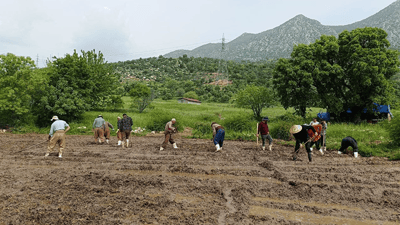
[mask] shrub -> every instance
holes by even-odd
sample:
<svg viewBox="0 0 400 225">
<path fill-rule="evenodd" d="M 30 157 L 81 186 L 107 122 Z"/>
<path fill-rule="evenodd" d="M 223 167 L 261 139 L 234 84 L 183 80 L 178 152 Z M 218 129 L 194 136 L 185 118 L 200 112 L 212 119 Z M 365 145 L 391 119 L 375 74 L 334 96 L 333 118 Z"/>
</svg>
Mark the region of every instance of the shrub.
<svg viewBox="0 0 400 225">
<path fill-rule="evenodd" d="M 252 129 L 255 131 L 256 122 L 253 122 L 250 117 L 245 115 L 241 115 L 239 114 L 231 117 L 225 118 L 225 119 L 221 125 L 225 127 L 225 129 L 230 130 L 237 132 L 253 131 L 252 130 Z M 253 126 L 252 127 L 252 122 L 255 125 Z"/>
<path fill-rule="evenodd" d="M 288 121 L 278 121 L 273 124 L 273 126 L 269 126 L 270 133 L 273 138 L 275 138 L 285 140 L 292 140 L 293 138 L 289 131 L 291 127 L 291 126 L 295 125 L 295 123 Z"/>
<path fill-rule="evenodd" d="M 300 125 L 304 122 L 303 118 L 297 115 L 295 115 L 291 113 L 286 113 L 286 114 L 279 116 L 277 116 L 274 120 L 273 126 L 269 126 L 270 130 L 270 134 L 275 138 L 285 140 L 292 140 L 293 138 L 289 131 L 292 126 L 297 124 Z"/>
<path fill-rule="evenodd" d="M 211 125 L 210 123 L 202 122 L 196 122 L 194 125 L 194 130 L 192 132 L 194 138 L 198 137 L 199 138 L 203 138 L 208 134 L 212 134 L 212 129 L 210 125 Z"/>
<path fill-rule="evenodd" d="M 173 117 L 174 118 L 171 114 L 163 112 L 151 112 L 150 115 L 151 120 L 150 121 L 146 126 L 148 130 L 155 131 L 164 131 L 166 123 L 170 121 Z M 178 120 L 179 122 L 178 118 L 177 121 L 174 126 L 178 126 Z M 180 127 L 179 131 L 181 129 Z"/>
<path fill-rule="evenodd" d="M 389 126 L 388 127 L 390 137 L 395 145 L 399 146 L 400 144 L 400 119 L 397 115 L 396 117 L 392 119 Z"/>
</svg>

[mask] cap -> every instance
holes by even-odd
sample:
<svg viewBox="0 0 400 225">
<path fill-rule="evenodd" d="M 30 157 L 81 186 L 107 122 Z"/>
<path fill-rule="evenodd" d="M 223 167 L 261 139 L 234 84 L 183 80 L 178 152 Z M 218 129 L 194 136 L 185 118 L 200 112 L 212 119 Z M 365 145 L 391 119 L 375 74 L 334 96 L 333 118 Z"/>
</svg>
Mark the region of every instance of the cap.
<svg viewBox="0 0 400 225">
<path fill-rule="evenodd" d="M 268 117 L 264 117 L 262 120 L 262 121 L 266 121 L 264 120 L 269 121 Z"/>
<path fill-rule="evenodd" d="M 293 134 L 299 133 L 302 129 L 302 126 L 300 125 L 293 125 L 290 129 L 290 133 Z"/>
<path fill-rule="evenodd" d="M 56 120 L 58 120 L 58 116 L 53 116 L 51 120 L 51 121 Z"/>
</svg>

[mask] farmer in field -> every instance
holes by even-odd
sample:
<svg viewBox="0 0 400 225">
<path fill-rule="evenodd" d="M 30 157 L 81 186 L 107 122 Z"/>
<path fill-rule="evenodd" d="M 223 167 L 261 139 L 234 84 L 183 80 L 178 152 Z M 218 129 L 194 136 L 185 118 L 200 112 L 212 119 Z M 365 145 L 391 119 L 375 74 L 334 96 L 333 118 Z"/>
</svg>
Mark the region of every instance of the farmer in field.
<svg viewBox="0 0 400 225">
<path fill-rule="evenodd" d="M 322 143 L 321 141 L 322 141 L 321 135 L 322 131 L 322 124 L 317 123 L 319 124 L 311 126 L 314 127 L 314 128 L 318 134 L 318 135 L 314 137 L 313 142 L 316 146 L 320 153 L 323 155 L 324 153 L 322 149 L 320 147 Z M 310 129 L 308 132 L 310 137 L 313 137 L 314 135 Z M 312 145 L 310 149 L 312 150 Z"/>
<path fill-rule="evenodd" d="M 349 136 L 342 139 L 341 146 L 340 150 L 339 148 L 338 154 L 342 154 L 346 149 L 346 152 L 348 147 L 352 147 L 353 149 L 354 157 L 357 158 L 358 158 L 358 148 L 357 141 L 353 138 Z"/>
<path fill-rule="evenodd" d="M 95 144 L 98 141 L 100 143 L 104 142 L 104 133 L 103 126 L 105 122 L 105 121 L 102 116 L 103 115 L 99 115 L 94 121 L 94 122 L 92 126 L 93 132 L 94 130 L 94 134 Z"/>
<path fill-rule="evenodd" d="M 320 124 L 317 119 L 319 118 L 312 118 L 314 119 L 310 122 L 310 126 L 312 126 Z"/>
<path fill-rule="evenodd" d="M 214 144 L 216 147 L 216 152 L 218 152 L 222 150 L 223 143 L 225 135 L 225 131 L 223 127 L 215 122 L 212 122 L 211 126 L 213 131 L 213 140 Z"/>
<path fill-rule="evenodd" d="M 112 124 L 107 121 L 106 121 L 104 125 L 103 124 L 104 136 L 106 139 L 106 143 L 109 144 L 110 134 L 110 129 L 111 127 L 114 132 L 114 128 Z"/>
<path fill-rule="evenodd" d="M 129 145 L 129 139 L 132 129 L 133 122 L 131 118 L 126 115 L 128 114 L 123 114 L 123 119 L 122 117 L 121 123 L 120 123 L 118 128 L 122 134 L 122 145 L 124 148 L 124 140 L 126 140 L 126 147 L 130 146 Z"/>
<path fill-rule="evenodd" d="M 269 132 L 269 130 L 267 122 L 269 121 L 268 117 L 264 117 L 261 122 L 260 122 L 258 126 L 258 131 L 257 136 L 258 138 L 260 133 L 261 134 L 262 140 L 262 149 L 265 150 L 265 144 L 267 137 L 269 141 L 269 150 L 272 151 L 272 144 L 273 140 Z"/>
<path fill-rule="evenodd" d="M 120 146 L 122 142 L 122 133 L 119 128 L 122 126 L 122 122 L 121 117 L 117 117 L 118 122 L 117 123 L 117 129 L 118 127 L 117 132 L 118 146 Z"/>
<path fill-rule="evenodd" d="M 312 162 L 312 156 L 311 152 L 310 147 L 316 143 L 313 142 L 313 138 L 318 136 L 318 134 L 313 126 L 305 125 L 293 125 L 290 129 L 290 133 L 295 137 L 296 141 L 295 149 L 293 157 L 294 162 L 297 158 L 297 155 L 299 151 L 301 143 L 305 143 L 305 147 L 308 154 L 309 163 L 310 162 Z M 311 132 L 312 136 L 309 137 L 309 136 Z"/>
<path fill-rule="evenodd" d="M 176 120 L 177 119 L 173 118 L 167 123 L 166 124 L 164 134 L 165 134 L 165 138 L 163 143 L 161 147 L 160 146 L 160 151 L 163 151 L 166 147 L 167 143 L 169 142 L 174 145 L 173 146 L 175 149 L 178 148 L 173 138 L 173 134 L 177 132 L 177 128 L 173 126 L 176 122 Z"/>
<path fill-rule="evenodd" d="M 51 120 L 52 121 L 54 121 L 51 126 L 50 132 L 49 135 L 49 143 L 47 152 L 44 157 L 50 156 L 49 155 L 53 150 L 56 144 L 58 143 L 59 145 L 59 158 L 62 158 L 62 154 L 65 147 L 65 134 L 70 128 L 70 127 L 65 121 L 61 120 L 59 120 L 57 116 L 53 116 Z"/>
</svg>

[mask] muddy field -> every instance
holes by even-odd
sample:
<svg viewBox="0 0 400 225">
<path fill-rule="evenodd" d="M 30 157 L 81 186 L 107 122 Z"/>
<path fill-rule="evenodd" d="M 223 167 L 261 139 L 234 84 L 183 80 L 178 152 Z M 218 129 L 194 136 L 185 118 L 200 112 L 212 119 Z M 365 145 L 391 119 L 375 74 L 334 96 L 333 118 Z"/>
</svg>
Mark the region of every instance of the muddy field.
<svg viewBox="0 0 400 225">
<path fill-rule="evenodd" d="M 109 145 L 96 145 L 91 136 L 67 135 L 67 145 L 63 158 L 59 159 L 56 151 L 45 159 L 46 144 L 32 145 L 46 141 L 47 135 L 34 134 L 22 135 L 0 134 L 0 224 L 400 224 L 400 163 L 378 158 L 363 158 L 355 159 L 347 155 L 337 155 L 335 151 L 329 151 L 323 156 L 314 151 L 314 162 L 309 164 L 304 148 L 301 149 L 300 160 L 295 162 L 291 161 L 293 147 L 279 146 L 275 145 L 273 151 L 263 151 L 252 142 L 226 141 L 221 153 L 214 153 L 215 149 L 210 140 L 201 140 L 177 138 L 178 149 L 173 149 L 170 144 L 165 151 L 158 151 L 163 136 L 133 137 L 133 145 L 129 148 L 117 147 L 115 136 Z"/>
</svg>

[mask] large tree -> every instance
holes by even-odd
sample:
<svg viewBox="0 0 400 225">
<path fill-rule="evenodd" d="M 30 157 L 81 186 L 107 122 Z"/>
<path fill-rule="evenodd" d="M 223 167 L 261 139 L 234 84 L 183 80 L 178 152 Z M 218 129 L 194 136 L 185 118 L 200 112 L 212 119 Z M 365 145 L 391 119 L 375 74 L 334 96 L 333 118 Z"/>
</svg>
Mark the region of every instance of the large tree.
<svg viewBox="0 0 400 225">
<path fill-rule="evenodd" d="M 262 109 L 264 108 L 273 106 L 275 102 L 273 91 L 265 87 L 250 85 L 244 89 L 236 93 L 235 105 L 239 107 L 252 109 L 254 117 L 259 118 L 261 117 Z"/>
<path fill-rule="evenodd" d="M 10 125 L 16 125 L 29 115 L 30 110 L 32 95 L 35 89 L 35 82 L 32 81 L 32 74 L 35 67 L 34 61 L 28 57 L 16 56 L 10 53 L 6 55 L 0 55 L 0 119 L 1 123 L 7 123 Z"/>
<path fill-rule="evenodd" d="M 48 65 L 48 82 L 46 94 L 40 97 L 39 104 L 37 109 L 41 116 L 41 121 L 45 121 L 44 118 L 48 118 L 53 115 L 57 115 L 66 120 L 73 120 L 81 117 L 84 112 L 93 109 L 105 108 L 107 104 L 111 104 L 119 98 L 116 92 L 118 83 L 118 78 L 112 72 L 112 68 L 108 66 L 101 52 L 97 53 L 93 50 L 88 52 L 82 51 L 80 55 L 75 51 L 72 55 L 68 54 L 63 58 L 54 58 Z"/>
<path fill-rule="evenodd" d="M 389 49 L 390 45 L 386 38 L 387 34 L 384 30 L 377 28 L 360 28 L 350 31 L 343 31 L 338 38 L 332 36 L 323 36 L 314 43 L 308 45 L 300 44 L 295 46 L 290 59 L 280 59 L 275 69 L 274 84 L 285 107 L 308 107 L 318 104 L 332 112 L 340 113 L 350 108 L 356 115 L 360 115 L 364 108 L 372 109 L 373 103 L 386 104 L 390 103 L 393 90 L 390 79 L 399 69 L 398 51 Z M 311 101 L 304 101 L 308 91 L 310 96 L 315 96 L 315 91 L 319 94 L 317 99 L 310 97 Z M 305 80 L 310 86 L 302 86 L 300 80 Z"/>
</svg>

